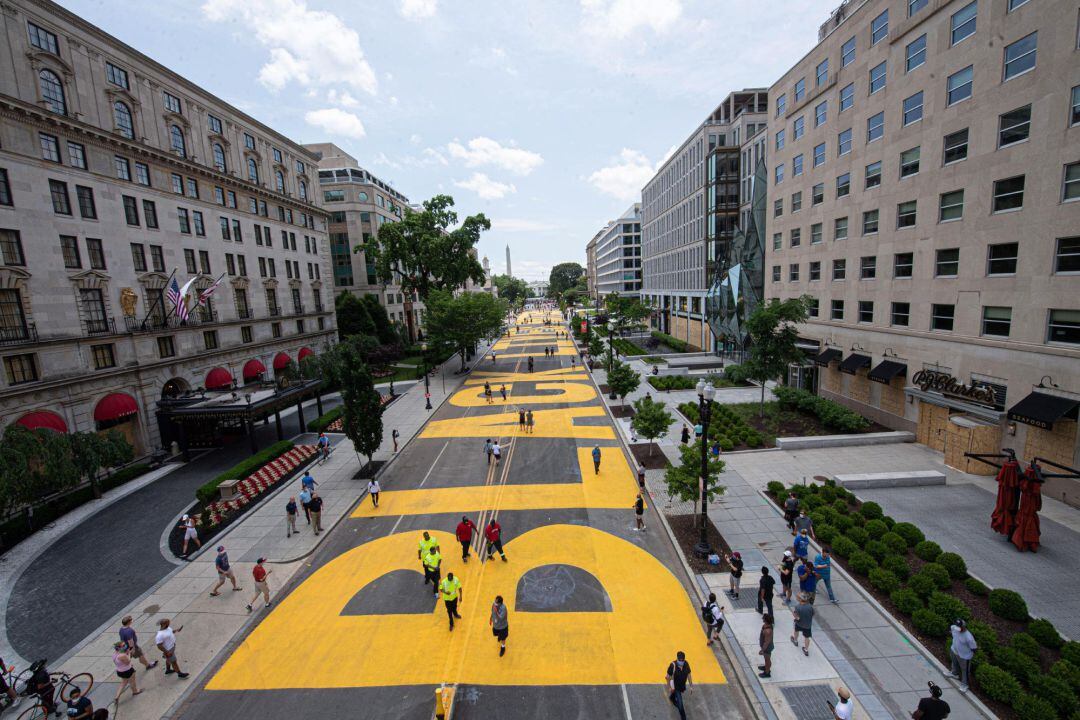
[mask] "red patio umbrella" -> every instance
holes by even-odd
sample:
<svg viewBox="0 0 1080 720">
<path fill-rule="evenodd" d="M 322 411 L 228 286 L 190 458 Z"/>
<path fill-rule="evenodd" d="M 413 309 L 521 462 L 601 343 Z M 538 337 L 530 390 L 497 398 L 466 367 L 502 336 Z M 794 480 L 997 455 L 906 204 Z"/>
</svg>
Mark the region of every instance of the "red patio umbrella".
<svg viewBox="0 0 1080 720">
<path fill-rule="evenodd" d="M 1015 528 L 1016 517 L 1019 501 L 1019 462 L 1010 459 L 1003 464 L 997 476 L 998 490 L 996 504 L 991 517 L 991 528 L 995 531 L 1008 537 Z"/>
<path fill-rule="evenodd" d="M 1020 485 L 1021 493 L 1020 507 L 1016 517 L 1016 527 L 1012 535 L 1012 542 L 1019 550 L 1036 552 L 1040 543 L 1040 525 L 1038 513 L 1042 506 L 1041 487 L 1043 480 L 1037 466 L 1031 465 L 1025 471 Z"/>
</svg>

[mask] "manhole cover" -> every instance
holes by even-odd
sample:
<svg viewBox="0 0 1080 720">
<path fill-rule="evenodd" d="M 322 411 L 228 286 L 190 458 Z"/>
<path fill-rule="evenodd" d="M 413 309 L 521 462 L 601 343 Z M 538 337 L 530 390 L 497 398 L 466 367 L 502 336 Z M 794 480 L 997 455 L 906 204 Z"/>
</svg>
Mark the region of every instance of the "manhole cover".
<svg viewBox="0 0 1080 720">
<path fill-rule="evenodd" d="M 814 684 L 810 685 L 783 687 L 781 691 L 796 720 L 830 720 L 835 717 L 831 709 L 838 700 L 834 688 L 826 684 Z"/>
</svg>

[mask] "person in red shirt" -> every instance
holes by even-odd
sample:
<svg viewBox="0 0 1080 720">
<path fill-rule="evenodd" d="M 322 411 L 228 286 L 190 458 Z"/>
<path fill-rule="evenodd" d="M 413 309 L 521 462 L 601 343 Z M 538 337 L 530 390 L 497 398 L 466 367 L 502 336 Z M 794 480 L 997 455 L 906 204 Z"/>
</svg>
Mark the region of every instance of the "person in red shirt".
<svg viewBox="0 0 1080 720">
<path fill-rule="evenodd" d="M 253 568 L 252 573 L 255 585 L 255 594 L 251 601 L 246 607 L 248 613 L 252 612 L 253 605 L 261 594 L 267 608 L 271 606 L 270 594 L 267 577 L 272 571 L 266 569 L 262 566 L 266 559 L 260 557 Z"/>
<path fill-rule="evenodd" d="M 507 558 L 503 550 L 501 538 L 501 527 L 493 517 L 485 528 L 484 533 L 487 540 L 487 555 L 488 559 L 492 558 L 496 549 L 500 555 L 502 560 L 506 562 Z"/>
<path fill-rule="evenodd" d="M 477 529 L 474 523 L 466 516 L 462 516 L 462 520 L 458 524 L 456 528 L 456 536 L 462 547 L 462 558 L 463 562 L 468 562 L 470 545 L 472 540 L 473 534 Z"/>
</svg>

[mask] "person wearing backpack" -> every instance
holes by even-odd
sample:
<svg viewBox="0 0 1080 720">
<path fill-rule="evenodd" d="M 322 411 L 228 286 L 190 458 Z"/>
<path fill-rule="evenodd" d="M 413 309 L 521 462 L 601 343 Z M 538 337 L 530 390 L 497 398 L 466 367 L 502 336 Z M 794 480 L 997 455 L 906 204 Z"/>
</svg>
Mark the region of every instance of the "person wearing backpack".
<svg viewBox="0 0 1080 720">
<path fill-rule="evenodd" d="M 718 605 L 715 593 L 710 593 L 708 601 L 701 606 L 702 619 L 706 622 L 707 645 L 712 645 L 715 640 L 719 640 L 720 633 L 724 625 L 725 619 L 723 612 L 723 608 Z"/>
</svg>

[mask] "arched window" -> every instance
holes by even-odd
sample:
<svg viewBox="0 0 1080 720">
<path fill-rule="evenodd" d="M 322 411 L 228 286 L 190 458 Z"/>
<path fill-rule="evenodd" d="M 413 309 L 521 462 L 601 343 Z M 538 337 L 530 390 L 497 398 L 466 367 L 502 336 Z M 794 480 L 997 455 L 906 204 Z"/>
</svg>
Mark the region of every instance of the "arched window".
<svg viewBox="0 0 1080 720">
<path fill-rule="evenodd" d="M 285 184 L 284 177 L 283 173 L 278 169 L 275 173 L 275 185 L 278 192 L 285 192 Z"/>
<path fill-rule="evenodd" d="M 254 158 L 248 158 L 247 163 L 249 180 L 254 183 L 259 184 L 259 175 L 257 163 Z"/>
<path fill-rule="evenodd" d="M 114 103 L 114 119 L 117 130 L 123 137 L 130 139 L 134 138 L 134 132 L 131 112 L 127 105 L 119 100 Z"/>
<path fill-rule="evenodd" d="M 49 110 L 57 114 L 66 115 L 66 104 L 64 90 L 63 86 L 58 76 L 50 70 L 46 69 L 42 69 L 39 73 L 40 87 L 41 93 Z"/>
<path fill-rule="evenodd" d="M 182 131 L 178 125 L 172 125 L 170 129 L 171 145 L 172 149 L 179 155 L 186 158 L 186 146 L 184 136 Z"/>
<path fill-rule="evenodd" d="M 218 143 L 214 143 L 212 146 L 214 164 L 217 169 L 222 172 L 226 172 L 227 170 L 225 155 L 222 145 Z"/>
<path fill-rule="evenodd" d="M 306 182 L 300 180 L 299 185 L 299 195 L 301 200 L 307 200 L 307 187 Z"/>
</svg>

